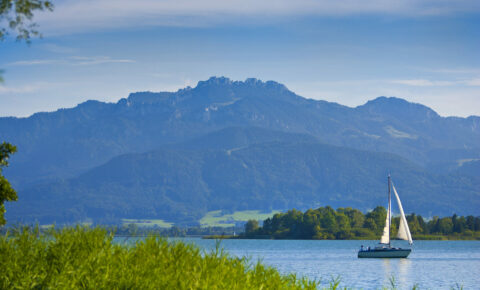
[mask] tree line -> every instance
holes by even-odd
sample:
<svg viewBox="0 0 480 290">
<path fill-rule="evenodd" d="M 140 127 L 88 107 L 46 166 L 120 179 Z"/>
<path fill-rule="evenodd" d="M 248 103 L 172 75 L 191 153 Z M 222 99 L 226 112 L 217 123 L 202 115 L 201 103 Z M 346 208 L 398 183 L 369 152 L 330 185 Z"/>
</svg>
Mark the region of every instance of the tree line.
<svg viewBox="0 0 480 290">
<path fill-rule="evenodd" d="M 175 237 L 202 236 L 216 236 L 220 237 L 225 236 L 233 236 L 237 234 L 242 232 L 243 229 L 240 227 L 202 227 L 198 226 L 194 227 L 183 227 L 173 226 L 169 228 L 161 228 L 157 226 L 150 227 L 146 227 L 138 226 L 134 224 L 123 224 L 125 225 L 117 226 L 107 227 L 100 225 L 96 225 L 104 228 L 109 232 L 113 233 L 117 236 L 147 236 L 154 235 L 152 236 Z"/>
<path fill-rule="evenodd" d="M 311 209 L 304 212 L 294 209 L 284 213 L 277 213 L 271 218 L 264 220 L 262 227 L 256 220 L 250 220 L 246 223 L 243 237 L 250 238 L 295 239 L 378 239 L 382 234 L 386 219 L 387 212 L 385 208 L 380 206 L 365 214 L 359 210 L 348 207 L 335 209 L 329 206 Z M 413 239 L 480 239 L 480 217 L 475 217 L 471 215 L 465 217 L 455 215 L 441 218 L 436 216 L 428 220 L 419 215 L 413 213 L 406 216 Z M 391 236 L 395 237 L 399 228 L 400 217 L 392 217 Z"/>
</svg>

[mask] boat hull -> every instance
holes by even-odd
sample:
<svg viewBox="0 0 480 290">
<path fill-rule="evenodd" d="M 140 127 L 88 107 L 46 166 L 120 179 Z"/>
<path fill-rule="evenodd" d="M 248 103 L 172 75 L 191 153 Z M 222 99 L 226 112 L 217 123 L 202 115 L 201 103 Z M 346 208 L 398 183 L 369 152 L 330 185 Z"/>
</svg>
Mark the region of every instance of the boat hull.
<svg viewBox="0 0 480 290">
<path fill-rule="evenodd" d="M 358 258 L 407 258 L 411 251 L 411 249 L 404 249 L 386 248 L 384 249 L 375 249 L 360 251 L 358 253 Z"/>
</svg>

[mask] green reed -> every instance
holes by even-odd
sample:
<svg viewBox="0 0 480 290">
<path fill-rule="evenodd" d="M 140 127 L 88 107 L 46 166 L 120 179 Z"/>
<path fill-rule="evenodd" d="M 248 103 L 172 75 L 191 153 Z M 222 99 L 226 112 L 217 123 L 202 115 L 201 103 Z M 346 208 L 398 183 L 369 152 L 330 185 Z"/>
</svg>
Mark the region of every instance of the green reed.
<svg viewBox="0 0 480 290">
<path fill-rule="evenodd" d="M 298 278 L 294 275 L 281 275 L 276 269 L 266 266 L 259 262 L 251 264 L 248 259 L 231 257 L 222 250 L 219 245 L 212 252 L 205 252 L 193 245 L 180 242 L 169 243 L 164 238 L 152 237 L 137 241 L 134 245 L 124 245 L 113 242 L 113 235 L 100 228 L 90 228 L 77 226 L 59 229 L 52 229 L 42 233 L 36 228 L 23 228 L 9 231 L 0 238 L 0 289 L 74 289 L 78 288 L 99 289 L 315 289 L 318 283 L 304 278 Z"/>
<path fill-rule="evenodd" d="M 282 275 L 275 268 L 266 266 L 260 262 L 253 263 L 247 258 L 230 257 L 221 247 L 218 240 L 214 250 L 207 252 L 201 250 L 193 244 L 187 244 L 179 241 L 169 242 L 164 238 L 152 236 L 139 240 L 134 244 L 122 244 L 113 242 L 113 234 L 102 228 L 93 228 L 78 226 L 59 229 L 49 229 L 41 232 L 38 227 L 25 227 L 8 230 L 6 234 L 0 236 L 0 289 L 175 289 L 351 289 L 341 285 L 341 276 L 334 277 L 326 284 L 300 277 L 295 274 Z M 379 289 L 397 289 L 397 280 L 392 275 L 389 286 Z M 457 284 L 451 289 L 463 289 L 462 285 Z M 419 289 L 417 283 L 411 289 Z"/>
</svg>

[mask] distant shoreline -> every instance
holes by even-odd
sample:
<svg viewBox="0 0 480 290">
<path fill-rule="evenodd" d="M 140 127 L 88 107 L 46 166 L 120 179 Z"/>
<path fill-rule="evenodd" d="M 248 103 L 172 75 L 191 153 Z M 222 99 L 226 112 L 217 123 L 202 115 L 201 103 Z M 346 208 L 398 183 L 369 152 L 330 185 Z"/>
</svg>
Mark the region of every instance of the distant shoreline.
<svg viewBox="0 0 480 290">
<path fill-rule="evenodd" d="M 262 240 L 304 240 L 327 241 L 350 241 L 354 240 L 373 241 L 378 241 L 378 239 L 351 238 L 349 239 L 307 239 L 285 238 L 261 237 L 252 237 L 238 236 L 226 235 L 222 236 L 216 235 L 211 235 L 207 236 L 202 236 L 201 239 L 227 239 Z M 441 236 L 431 236 L 433 237 L 421 238 L 417 238 L 413 237 L 413 241 L 480 241 L 480 238 L 472 237 L 463 237 Z"/>
</svg>

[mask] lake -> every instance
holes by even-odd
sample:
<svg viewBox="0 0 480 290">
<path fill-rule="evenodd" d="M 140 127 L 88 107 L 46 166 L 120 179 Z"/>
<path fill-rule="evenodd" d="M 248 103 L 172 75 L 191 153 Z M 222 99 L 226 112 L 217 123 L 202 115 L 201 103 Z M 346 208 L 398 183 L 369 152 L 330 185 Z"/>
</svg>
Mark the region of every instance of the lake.
<svg viewBox="0 0 480 290">
<path fill-rule="evenodd" d="M 334 277 L 341 276 L 341 286 L 369 289 L 390 286 L 390 278 L 394 276 L 399 289 L 410 289 L 416 284 L 422 289 L 446 289 L 457 288 L 457 284 L 465 289 L 480 289 L 480 241 L 415 241 L 412 252 L 407 259 L 357 259 L 357 251 L 362 244 L 366 246 L 373 246 L 377 241 L 339 241 L 287 240 L 223 240 L 220 245 L 231 255 L 241 257 L 246 256 L 251 257 L 253 261 L 260 259 L 266 264 L 273 266 L 283 273 L 295 273 L 306 276 L 311 279 L 321 280 L 323 285 L 327 285 Z M 186 242 L 193 243 L 206 250 L 215 249 L 215 240 L 205 240 L 197 238 L 182 238 Z M 409 245 L 401 241 L 394 241 L 393 246 L 403 246 Z"/>
</svg>

